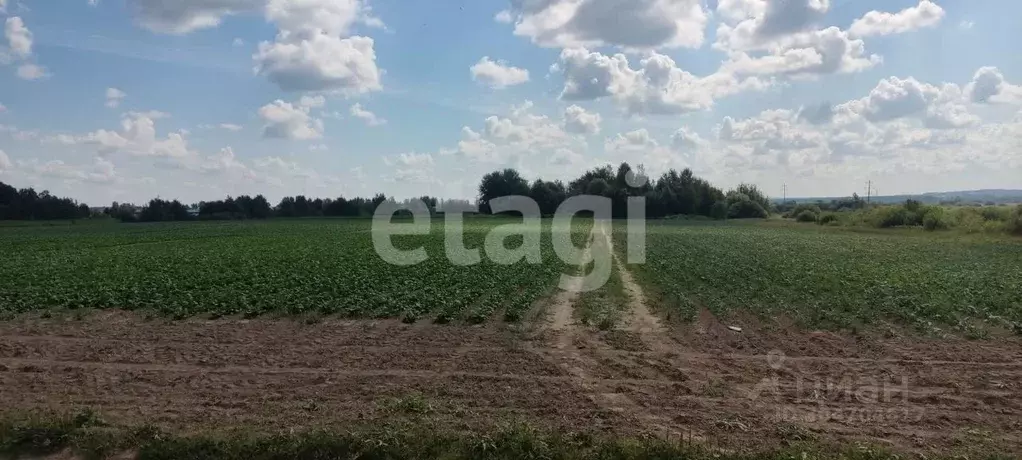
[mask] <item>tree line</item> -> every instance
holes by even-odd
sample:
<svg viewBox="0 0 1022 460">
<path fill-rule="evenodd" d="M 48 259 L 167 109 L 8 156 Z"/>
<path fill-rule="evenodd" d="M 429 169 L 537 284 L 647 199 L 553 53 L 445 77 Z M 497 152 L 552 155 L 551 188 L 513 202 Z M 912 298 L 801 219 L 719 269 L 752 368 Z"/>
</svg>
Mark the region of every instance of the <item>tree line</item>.
<svg viewBox="0 0 1022 460">
<path fill-rule="evenodd" d="M 70 198 L 52 196 L 49 191 L 36 192 L 33 188 L 17 189 L 0 181 L 0 220 L 43 220 L 76 219 L 88 217 L 90 213 L 89 207 Z"/>
<path fill-rule="evenodd" d="M 753 185 L 743 184 L 726 192 L 694 174 L 690 169 L 670 170 L 655 179 L 648 178 L 641 166 L 634 169 L 627 163 L 622 163 L 616 168 L 610 165 L 590 169 L 569 182 L 536 179 L 529 183 L 517 170 L 509 168 L 492 172 L 482 177 L 475 203 L 464 200 L 444 200 L 428 196 L 418 197 L 433 213 L 447 209 L 463 210 L 476 207 L 480 213 L 490 214 L 489 202 L 496 197 L 514 195 L 527 196 L 536 201 L 543 215 L 552 215 L 561 204 L 570 197 L 580 195 L 604 196 L 610 199 L 614 218 L 625 217 L 628 197 L 644 197 L 648 219 L 675 216 L 702 216 L 715 219 L 736 218 L 759 218 L 768 216 L 771 208 L 768 198 Z M 186 205 L 177 200 L 154 198 L 143 206 L 114 202 L 103 212 L 124 222 L 141 222 L 234 219 L 262 219 L 274 217 L 370 217 L 381 203 L 395 200 L 383 194 L 377 194 L 371 197 L 310 198 L 302 195 L 284 197 L 274 206 L 262 195 L 250 196 L 244 195 Z M 22 205 L 2 207 L 9 202 L 7 189 L 0 191 L 0 216 L 5 219 L 63 219 L 89 216 L 88 207 L 68 199 L 54 198 L 43 192 L 47 199 L 32 201 L 50 203 L 46 212 L 24 213 Z M 6 187 L 17 194 L 26 192 Z"/>
<path fill-rule="evenodd" d="M 628 197 L 645 197 L 646 218 L 660 218 L 674 216 L 702 216 L 715 219 L 736 218 L 760 218 L 769 216 L 770 200 L 754 185 L 742 184 L 727 192 L 698 177 L 688 168 L 679 171 L 672 169 L 653 180 L 646 176 L 642 167 L 634 169 L 627 163 L 621 163 L 616 169 L 608 165 L 589 170 L 567 184 L 560 181 L 547 181 L 537 179 L 530 183 L 514 168 L 495 171 L 484 176 L 479 187 L 478 204 L 482 213 L 489 213 L 489 201 L 495 198 L 510 195 L 528 196 L 538 203 L 542 214 L 547 215 L 553 214 L 561 203 L 573 195 L 591 195 L 607 197 L 611 200 L 613 217 L 618 218 L 626 217 Z"/>
</svg>

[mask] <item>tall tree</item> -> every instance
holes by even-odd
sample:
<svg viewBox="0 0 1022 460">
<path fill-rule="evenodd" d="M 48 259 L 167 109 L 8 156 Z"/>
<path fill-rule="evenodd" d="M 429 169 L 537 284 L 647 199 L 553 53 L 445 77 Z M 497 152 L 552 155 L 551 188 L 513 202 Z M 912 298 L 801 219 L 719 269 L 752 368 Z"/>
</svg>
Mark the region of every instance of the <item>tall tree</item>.
<svg viewBox="0 0 1022 460">
<path fill-rule="evenodd" d="M 491 172 L 483 177 L 478 190 L 479 192 L 478 201 L 480 208 L 480 212 L 486 213 L 490 213 L 489 202 L 495 198 L 514 195 L 527 196 L 530 190 L 528 182 L 523 178 L 517 170 L 510 168 L 504 170 Z"/>
</svg>

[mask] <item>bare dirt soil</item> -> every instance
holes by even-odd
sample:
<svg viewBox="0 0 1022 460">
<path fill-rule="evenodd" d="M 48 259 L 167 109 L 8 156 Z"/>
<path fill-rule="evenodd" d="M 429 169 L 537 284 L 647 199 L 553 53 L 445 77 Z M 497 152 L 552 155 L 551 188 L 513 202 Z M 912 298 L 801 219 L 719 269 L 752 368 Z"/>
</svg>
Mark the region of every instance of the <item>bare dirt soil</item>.
<svg viewBox="0 0 1022 460">
<path fill-rule="evenodd" d="M 618 330 L 590 331 L 572 318 L 570 294 L 553 296 L 533 323 L 513 327 L 497 322 L 476 326 L 324 319 L 314 323 L 288 319 L 164 320 L 118 311 L 94 312 L 83 317 L 26 315 L 0 323 L 0 402 L 4 411 L 93 409 L 110 421 L 126 424 L 152 424 L 184 435 L 241 428 L 275 433 L 308 428 L 341 428 L 369 423 L 413 420 L 455 430 L 482 431 L 512 419 L 552 429 L 631 435 L 652 434 L 702 442 L 732 450 L 760 450 L 795 442 L 842 444 L 859 441 L 911 452 L 1022 454 L 1022 341 L 1014 337 L 978 341 L 930 339 L 797 331 L 744 321 L 738 333 L 706 312 L 692 325 L 662 322 L 644 306 L 641 289 L 627 277 L 624 283 L 634 306 L 631 319 Z"/>
</svg>

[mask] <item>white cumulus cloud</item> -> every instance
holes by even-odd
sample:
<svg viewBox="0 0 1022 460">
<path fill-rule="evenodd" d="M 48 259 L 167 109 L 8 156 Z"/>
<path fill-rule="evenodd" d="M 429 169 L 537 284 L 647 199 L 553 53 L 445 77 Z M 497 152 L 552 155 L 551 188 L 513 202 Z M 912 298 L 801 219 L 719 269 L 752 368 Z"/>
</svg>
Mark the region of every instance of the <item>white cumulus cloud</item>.
<svg viewBox="0 0 1022 460">
<path fill-rule="evenodd" d="M 624 49 L 646 50 L 683 47 L 696 48 L 702 45 L 704 38 L 704 30 L 708 16 L 699 0 L 511 0 L 512 9 L 497 14 L 496 21 L 514 23 L 514 34 L 528 38 L 540 46 L 557 48 L 613 46 Z"/>
<path fill-rule="evenodd" d="M 638 70 L 631 68 L 627 57 L 623 54 L 608 56 L 582 48 L 564 49 L 554 69 L 564 74 L 565 84 L 560 97 L 567 101 L 592 100 L 609 97 L 616 101 L 628 114 L 671 114 L 705 110 L 712 107 L 715 99 L 747 90 L 765 88 L 769 84 L 754 77 L 740 79 L 727 72 L 719 72 L 703 77 L 698 77 L 679 68 L 673 59 L 668 56 L 652 52 L 640 61 Z"/>
<path fill-rule="evenodd" d="M 316 139 L 322 137 L 323 129 L 323 120 L 310 116 L 308 106 L 297 105 L 279 100 L 275 101 L 260 108 L 258 114 L 264 121 L 263 136 L 270 138 L 280 138 L 302 140 Z"/>
<path fill-rule="evenodd" d="M 470 68 L 470 72 L 474 80 L 487 85 L 495 89 L 500 89 L 524 83 L 529 81 L 529 74 L 528 70 L 523 69 L 511 66 L 506 61 L 494 61 L 485 55 L 482 59 Z"/>
<path fill-rule="evenodd" d="M 564 125 L 567 132 L 583 134 L 596 134 L 600 132 L 600 126 L 602 119 L 600 113 L 589 112 L 577 105 L 571 105 L 564 111 Z"/>
<path fill-rule="evenodd" d="M 879 35 L 887 35 L 901 33 L 921 28 L 935 26 L 941 21 L 945 14 L 944 10 L 938 5 L 929 0 L 922 0 L 919 4 L 896 13 L 873 11 L 868 12 L 862 17 L 854 22 L 849 29 L 849 33 L 855 37 L 863 37 Z"/>
<path fill-rule="evenodd" d="M 127 96 L 126 93 L 116 88 L 110 87 L 105 92 L 106 101 L 105 105 L 109 108 L 114 108 L 118 107 L 123 99 Z"/>
</svg>

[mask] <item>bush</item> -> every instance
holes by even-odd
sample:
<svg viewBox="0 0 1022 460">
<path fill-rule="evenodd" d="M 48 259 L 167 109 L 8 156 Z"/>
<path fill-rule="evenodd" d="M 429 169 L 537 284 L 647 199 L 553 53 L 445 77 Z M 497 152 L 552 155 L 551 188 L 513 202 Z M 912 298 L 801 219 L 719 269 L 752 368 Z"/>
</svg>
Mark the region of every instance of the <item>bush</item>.
<svg viewBox="0 0 1022 460">
<path fill-rule="evenodd" d="M 1022 203 L 1015 208 L 1015 209 L 1011 211 L 1008 221 L 1006 225 L 1006 229 L 1010 234 L 1022 236 Z"/>
<path fill-rule="evenodd" d="M 939 207 L 928 207 L 923 213 L 922 224 L 924 229 L 928 231 L 944 230 L 949 227 L 949 223 L 945 216 L 944 209 Z"/>
<path fill-rule="evenodd" d="M 822 212 L 820 206 L 813 204 L 807 204 L 803 203 L 797 205 L 787 213 L 783 214 L 783 217 L 788 218 L 796 218 L 801 214 L 806 211 L 810 211 L 817 215 L 818 215 Z"/>
<path fill-rule="evenodd" d="M 979 233 L 985 230 L 984 220 L 979 210 L 967 207 L 959 207 L 954 209 L 950 217 L 954 227 L 966 233 Z"/>
<path fill-rule="evenodd" d="M 801 222 L 816 222 L 818 218 L 816 213 L 815 213 L 810 210 L 805 210 L 797 214 L 796 221 Z"/>
<path fill-rule="evenodd" d="M 763 218 L 768 217 L 767 211 L 759 202 L 752 199 L 747 195 L 739 192 L 731 191 L 726 197 L 728 208 L 727 218 Z"/>
<path fill-rule="evenodd" d="M 821 215 L 817 221 L 821 225 L 826 225 L 839 223 L 840 220 L 838 215 L 835 213 L 826 213 Z"/>
<path fill-rule="evenodd" d="M 1011 213 L 1010 208 L 998 206 L 987 206 L 980 208 L 979 213 L 985 221 L 1005 221 L 1009 220 Z"/>
<path fill-rule="evenodd" d="M 908 210 L 902 206 L 884 206 L 876 208 L 872 213 L 870 221 L 872 226 L 879 228 L 888 228 L 908 225 L 910 218 Z"/>
</svg>

